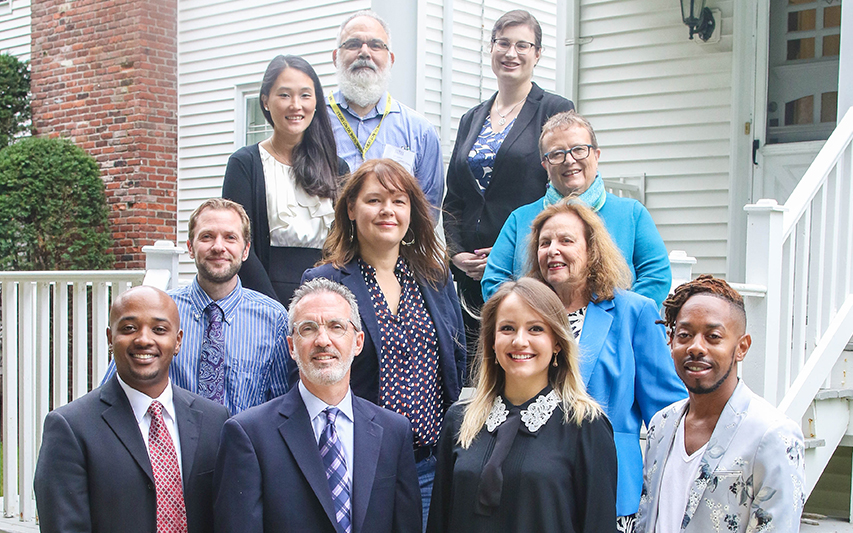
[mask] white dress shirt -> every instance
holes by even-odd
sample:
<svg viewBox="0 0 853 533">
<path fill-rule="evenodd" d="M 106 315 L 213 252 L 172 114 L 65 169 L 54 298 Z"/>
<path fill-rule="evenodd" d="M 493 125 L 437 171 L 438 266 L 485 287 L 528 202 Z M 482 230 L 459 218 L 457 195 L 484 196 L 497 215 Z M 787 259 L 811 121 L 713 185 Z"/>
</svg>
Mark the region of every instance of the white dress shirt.
<svg viewBox="0 0 853 533">
<path fill-rule="evenodd" d="M 338 405 L 331 406 L 311 393 L 300 380 L 298 384 L 299 391 L 306 407 L 312 424 L 315 440 L 319 444 L 319 439 L 326 426 L 326 416 L 323 411 L 329 407 L 336 407 L 341 412 L 336 419 L 335 427 L 339 440 L 342 444 L 346 462 L 346 466 L 348 479 L 352 480 L 354 449 L 354 421 L 351 392 L 350 388 L 344 397 Z"/>
<path fill-rule="evenodd" d="M 179 433 L 177 429 L 172 384 L 170 379 L 163 392 L 159 397 L 153 398 L 129 386 L 117 375 L 118 382 L 128 398 L 150 457 L 150 451 L 148 445 L 151 417 L 147 412 L 151 404 L 155 399 L 163 405 L 162 413 L 166 427 L 174 445 L 180 472 L 183 480 L 182 460 Z"/>
</svg>

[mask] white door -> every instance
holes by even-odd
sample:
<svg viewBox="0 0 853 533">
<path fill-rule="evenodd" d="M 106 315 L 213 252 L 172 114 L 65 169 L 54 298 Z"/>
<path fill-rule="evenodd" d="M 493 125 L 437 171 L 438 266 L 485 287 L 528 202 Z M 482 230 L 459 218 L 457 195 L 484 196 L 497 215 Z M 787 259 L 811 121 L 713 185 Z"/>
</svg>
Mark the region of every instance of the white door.
<svg viewBox="0 0 853 533">
<path fill-rule="evenodd" d="M 774 198 L 780 203 L 784 202 L 836 125 L 841 9 L 841 0 L 770 0 L 766 122 L 762 146 L 756 156 L 758 164 L 753 185 L 753 198 Z"/>
</svg>

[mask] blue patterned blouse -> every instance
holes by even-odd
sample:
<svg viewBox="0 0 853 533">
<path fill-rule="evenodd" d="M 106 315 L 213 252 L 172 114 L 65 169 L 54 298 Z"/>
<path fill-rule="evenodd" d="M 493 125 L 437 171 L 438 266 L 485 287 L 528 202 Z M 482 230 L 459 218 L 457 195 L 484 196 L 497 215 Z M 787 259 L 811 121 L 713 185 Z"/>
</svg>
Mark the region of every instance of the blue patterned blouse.
<svg viewBox="0 0 853 533">
<path fill-rule="evenodd" d="M 498 133 L 493 131 L 489 115 L 487 116 L 480 133 L 471 150 L 468 155 L 468 161 L 471 170 L 480 187 L 481 195 L 488 186 L 492 176 L 494 162 L 497 152 L 514 124 L 515 118 L 510 122 L 503 131 Z"/>
</svg>

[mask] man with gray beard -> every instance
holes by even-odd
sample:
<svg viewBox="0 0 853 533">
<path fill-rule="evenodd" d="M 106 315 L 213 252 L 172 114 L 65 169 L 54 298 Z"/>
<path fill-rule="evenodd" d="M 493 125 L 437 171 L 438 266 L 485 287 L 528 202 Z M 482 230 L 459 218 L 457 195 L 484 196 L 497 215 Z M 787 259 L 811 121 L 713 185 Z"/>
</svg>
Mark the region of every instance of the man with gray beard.
<svg viewBox="0 0 853 533">
<path fill-rule="evenodd" d="M 289 393 L 231 418 L 224 427 L 214 477 L 215 531 L 278 531 L 414 533 L 421 531 L 421 500 L 412 450 L 412 432 L 407 418 L 352 395 L 349 385 L 352 360 L 362 351 L 364 337 L 355 296 L 344 286 L 321 277 L 307 282 L 295 291 L 290 307 L 290 335 L 286 339 L 299 369 L 300 381 Z"/>
<path fill-rule="evenodd" d="M 338 156 L 345 160 L 353 173 L 366 159 L 389 158 L 401 164 L 416 177 L 432 207 L 440 207 L 444 189 L 443 164 L 439 138 L 434 127 L 425 117 L 391 97 L 387 90 L 395 57 L 391 49 L 390 33 L 387 24 L 373 11 L 359 11 L 346 19 L 340 26 L 337 38 L 337 47 L 331 54 L 336 67 L 339 89 L 327 98 L 327 107 L 335 134 Z"/>
</svg>

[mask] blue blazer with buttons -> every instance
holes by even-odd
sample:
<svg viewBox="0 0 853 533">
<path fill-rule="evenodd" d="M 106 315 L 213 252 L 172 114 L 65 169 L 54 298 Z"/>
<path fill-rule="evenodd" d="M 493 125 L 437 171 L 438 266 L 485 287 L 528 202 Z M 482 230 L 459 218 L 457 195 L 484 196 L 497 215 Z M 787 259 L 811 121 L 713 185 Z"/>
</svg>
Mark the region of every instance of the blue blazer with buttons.
<svg viewBox="0 0 853 533">
<path fill-rule="evenodd" d="M 588 305 L 579 342 L 582 378 L 589 394 L 602 406 L 612 425 L 618 460 L 617 516 L 629 515 L 637 512 L 642 488 L 643 463 L 639 439 L 642 423 L 648 424 L 655 413 L 674 402 L 688 397 L 686 389 L 676 373 L 667 344 L 663 325 L 654 323 L 660 318 L 655 303 L 650 299 L 632 292 L 618 291 L 614 299 Z"/>
</svg>

